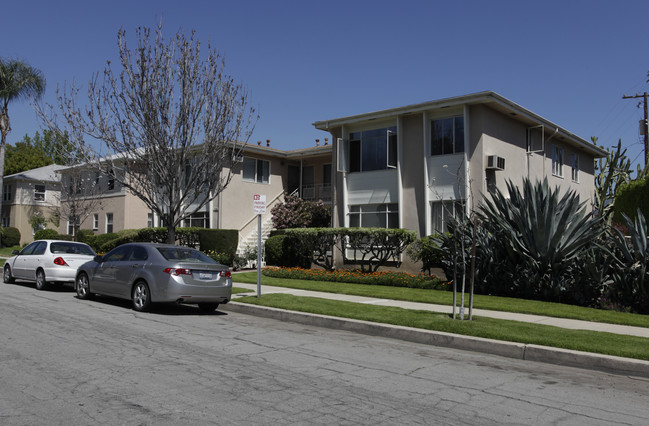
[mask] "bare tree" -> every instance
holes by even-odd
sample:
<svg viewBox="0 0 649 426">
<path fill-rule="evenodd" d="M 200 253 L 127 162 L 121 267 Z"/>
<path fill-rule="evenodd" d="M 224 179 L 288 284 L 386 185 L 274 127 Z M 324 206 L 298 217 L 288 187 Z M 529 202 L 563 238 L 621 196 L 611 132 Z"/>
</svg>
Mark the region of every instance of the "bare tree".
<svg viewBox="0 0 649 426">
<path fill-rule="evenodd" d="M 92 213 L 101 209 L 103 200 L 102 195 L 105 191 L 101 184 L 100 174 L 87 166 L 75 166 L 60 171 L 61 175 L 60 192 L 60 205 L 57 214 L 59 220 L 63 219 L 73 226 L 73 234 L 75 241 L 78 239 L 78 232 L 82 223 L 88 219 Z"/>
<path fill-rule="evenodd" d="M 148 208 L 159 216 L 168 230 L 168 242 L 175 242 L 175 228 L 186 218 L 199 211 L 230 183 L 232 162 L 249 138 L 257 118 L 254 108 L 249 107 L 247 91 L 224 72 L 224 59 L 208 43 L 206 59 L 200 59 L 201 46 L 193 31 L 188 38 L 180 31 L 168 43 L 164 39 L 162 29 L 160 25 L 154 31 L 142 27 L 137 30 L 137 48 L 128 49 L 125 30 L 118 31 L 119 63 L 120 72 L 115 72 L 109 61 L 101 77 L 94 74 L 88 88 L 88 105 L 82 110 L 77 104 L 78 88 L 57 91 L 58 106 L 69 129 L 69 136 L 76 144 L 84 144 L 87 137 L 100 141 L 102 148 L 93 160 L 95 167 L 105 174 L 109 175 L 143 201 Z M 54 115 L 40 114 L 50 126 L 58 128 Z"/>
</svg>

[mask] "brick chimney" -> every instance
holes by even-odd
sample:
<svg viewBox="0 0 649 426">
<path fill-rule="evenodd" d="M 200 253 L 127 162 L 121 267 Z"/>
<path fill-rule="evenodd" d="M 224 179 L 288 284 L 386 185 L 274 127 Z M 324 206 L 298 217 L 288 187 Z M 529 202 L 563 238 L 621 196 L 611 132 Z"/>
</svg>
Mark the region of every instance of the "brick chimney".
<svg viewBox="0 0 649 426">
<path fill-rule="evenodd" d="M 266 146 L 269 147 L 270 145 L 270 139 L 267 139 L 266 142 Z"/>
<path fill-rule="evenodd" d="M 320 140 L 319 139 L 315 139 L 316 145 L 317 146 L 319 146 Z"/>
<path fill-rule="evenodd" d="M 261 141 L 257 141 L 258 146 L 261 146 Z"/>
<path fill-rule="evenodd" d="M 328 138 L 325 138 L 324 141 L 324 145 L 328 145 Z"/>
</svg>

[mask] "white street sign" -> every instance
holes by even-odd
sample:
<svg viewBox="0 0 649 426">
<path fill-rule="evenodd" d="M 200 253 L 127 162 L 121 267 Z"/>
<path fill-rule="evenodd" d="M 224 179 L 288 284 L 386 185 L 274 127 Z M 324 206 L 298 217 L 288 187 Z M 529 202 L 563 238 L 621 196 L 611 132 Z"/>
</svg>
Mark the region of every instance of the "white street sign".
<svg viewBox="0 0 649 426">
<path fill-rule="evenodd" d="M 253 197 L 253 208 L 254 214 L 265 214 L 266 212 L 266 195 L 255 194 Z"/>
</svg>

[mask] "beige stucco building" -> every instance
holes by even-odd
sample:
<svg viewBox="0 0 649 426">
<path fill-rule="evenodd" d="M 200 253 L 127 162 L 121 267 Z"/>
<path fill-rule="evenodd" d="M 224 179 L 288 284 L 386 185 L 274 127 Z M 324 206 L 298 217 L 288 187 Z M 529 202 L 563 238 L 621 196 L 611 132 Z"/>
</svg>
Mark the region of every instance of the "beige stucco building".
<svg viewBox="0 0 649 426">
<path fill-rule="evenodd" d="M 50 165 L 14 174 L 3 177 L 3 193 L 1 218 L 3 227 L 15 227 L 20 231 L 21 237 L 20 243 L 24 244 L 33 241 L 33 235 L 37 229 L 33 228 L 31 219 L 36 215 L 47 220 L 41 226 L 55 227 L 48 219 L 53 218 L 58 211 L 60 192 L 60 177 L 57 172 L 64 166 Z"/>
<path fill-rule="evenodd" d="M 594 193 L 594 159 L 607 155 L 605 151 L 544 118 L 493 92 L 483 92 L 374 112 L 315 122 L 314 127 L 331 133 L 334 151 L 333 166 L 336 171 L 334 181 L 333 226 L 372 226 L 414 229 L 421 237 L 445 230 L 445 219 L 457 210 L 475 208 L 495 187 L 506 193 L 506 180 L 519 184 L 525 176 L 533 181 L 547 178 L 550 185 L 577 191 L 581 200 L 591 204 Z"/>
<path fill-rule="evenodd" d="M 331 199 L 331 170 L 332 150 L 328 142 L 309 148 L 287 151 L 271 148 L 268 140 L 266 143 L 246 144 L 242 152 L 235 160 L 231 169 L 225 168 L 222 173 L 233 172 L 230 182 L 220 194 L 183 222 L 183 226 L 190 226 L 220 229 L 235 229 L 239 231 L 240 251 L 255 244 L 257 232 L 257 216 L 253 210 L 253 197 L 257 194 L 266 195 L 267 212 L 262 215 L 264 237 L 272 230 L 271 208 L 284 200 L 284 195 L 294 193 L 306 199 L 323 201 L 329 203 Z M 160 218 L 147 208 L 143 202 L 115 179 L 88 171 L 82 180 L 86 186 L 75 198 L 77 202 L 85 197 L 94 206 L 80 224 L 79 229 L 90 229 L 99 234 L 129 229 L 162 226 Z M 72 234 L 73 230 L 72 223 L 62 221 L 58 232 Z M 73 167 L 62 171 L 65 183 L 65 175 L 77 171 Z M 92 185 L 97 191 L 89 190 L 88 185 Z M 63 211 L 67 200 L 63 200 Z"/>
</svg>

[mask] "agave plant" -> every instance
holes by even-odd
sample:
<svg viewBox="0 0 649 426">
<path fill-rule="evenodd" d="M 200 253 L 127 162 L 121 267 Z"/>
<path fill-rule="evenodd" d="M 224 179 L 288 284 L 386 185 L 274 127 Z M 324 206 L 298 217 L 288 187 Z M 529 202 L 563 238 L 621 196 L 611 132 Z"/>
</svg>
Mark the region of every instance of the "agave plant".
<svg viewBox="0 0 649 426">
<path fill-rule="evenodd" d="M 507 268 L 511 273 L 513 265 L 518 276 L 511 277 L 521 294 L 529 292 L 532 297 L 557 300 L 568 290 L 566 283 L 571 271 L 576 270 L 577 259 L 584 250 L 594 244 L 603 232 L 600 221 L 587 212 L 574 191 L 570 190 L 561 196 L 558 189 L 551 189 L 546 179 L 533 185 L 528 179 L 523 179 L 522 190 L 510 181 L 507 182 L 508 196 L 497 190 L 492 195 L 492 200 L 486 199 L 480 209 L 485 225 L 494 238 L 495 249 L 504 251 L 509 262 Z"/>
</svg>

